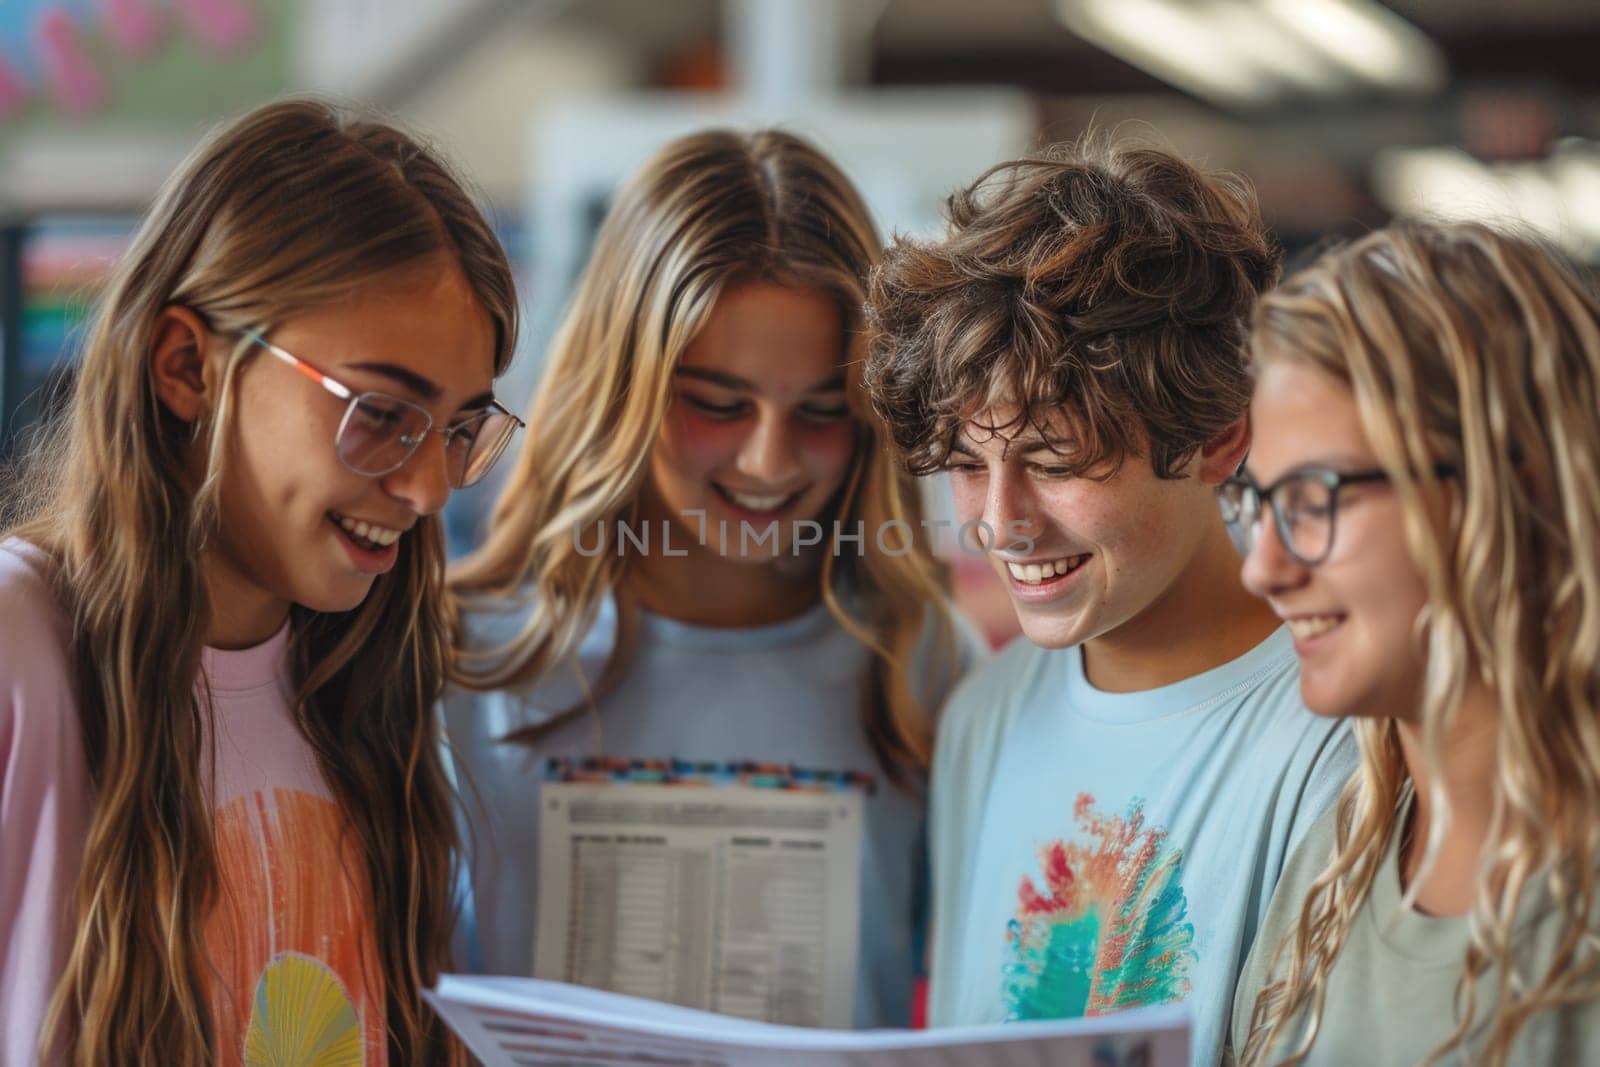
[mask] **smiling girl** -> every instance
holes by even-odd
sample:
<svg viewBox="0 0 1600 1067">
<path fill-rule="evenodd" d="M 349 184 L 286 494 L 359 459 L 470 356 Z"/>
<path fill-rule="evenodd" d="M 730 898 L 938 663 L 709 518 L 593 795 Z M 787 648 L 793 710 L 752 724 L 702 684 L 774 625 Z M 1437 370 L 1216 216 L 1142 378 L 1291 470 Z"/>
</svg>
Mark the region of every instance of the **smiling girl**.
<svg viewBox="0 0 1600 1067">
<path fill-rule="evenodd" d="M 480 965 L 493 972 L 527 974 L 534 970 L 540 756 L 746 761 L 871 774 L 895 784 L 866 799 L 860 899 L 862 937 L 853 1017 L 858 1025 L 907 1024 L 914 967 L 914 914 L 923 807 L 916 785 L 927 765 L 930 716 L 966 661 L 943 606 L 941 576 L 920 535 L 917 486 L 893 466 L 861 389 L 857 335 L 864 277 L 880 249 L 863 203 L 843 175 L 811 146 L 786 134 L 707 132 L 669 144 L 620 190 L 549 359 L 533 408 L 535 425 L 495 511 L 486 546 L 456 569 L 451 584 L 464 597 L 462 683 L 446 703 L 449 734 L 483 800 L 473 868 Z M 617 531 L 617 522 L 650 538 L 647 549 Z"/>
<path fill-rule="evenodd" d="M 73 402 L 5 503 L 14 520 L 0 549 L 0 1058 L 8 1063 L 175 1064 L 298 1062 L 440 1062 L 450 1044 L 416 992 L 435 978 L 449 955 L 456 831 L 431 708 L 444 678 L 443 541 L 436 515 L 453 487 L 473 483 L 493 464 L 517 424 L 490 393 L 514 346 L 515 305 L 506 257 L 484 220 L 436 157 L 393 128 L 299 101 L 262 108 L 212 136 L 166 184 L 115 272 L 81 356 Z"/>
<path fill-rule="evenodd" d="M 1587 1063 L 1600 1061 L 1600 955 L 1596 942 L 1600 814 L 1600 302 L 1575 275 L 1535 244 L 1476 225 L 1394 227 L 1326 256 L 1263 301 L 1251 340 L 1259 375 L 1252 404 L 1255 443 L 1244 472 L 1226 487 L 1223 502 L 1252 540 L 1243 576 L 1293 630 L 1305 703 L 1320 715 L 1357 717 L 1363 760 L 1336 810 L 1315 827 L 1286 869 L 1237 992 L 1232 1038 L 1244 1064 Z"/>
</svg>

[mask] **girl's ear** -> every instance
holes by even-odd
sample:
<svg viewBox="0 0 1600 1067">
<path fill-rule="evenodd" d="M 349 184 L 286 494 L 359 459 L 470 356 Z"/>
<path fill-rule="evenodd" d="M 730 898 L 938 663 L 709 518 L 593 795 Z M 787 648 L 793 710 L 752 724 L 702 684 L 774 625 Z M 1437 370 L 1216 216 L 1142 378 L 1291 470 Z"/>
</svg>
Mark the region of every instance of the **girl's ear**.
<svg viewBox="0 0 1600 1067">
<path fill-rule="evenodd" d="M 207 340 L 211 334 L 203 321 L 193 310 L 177 305 L 170 305 L 162 310 L 157 317 L 149 357 L 149 371 L 156 395 L 167 410 L 182 422 L 192 424 L 198 421 L 211 406 L 212 399 L 206 363 Z"/>
</svg>

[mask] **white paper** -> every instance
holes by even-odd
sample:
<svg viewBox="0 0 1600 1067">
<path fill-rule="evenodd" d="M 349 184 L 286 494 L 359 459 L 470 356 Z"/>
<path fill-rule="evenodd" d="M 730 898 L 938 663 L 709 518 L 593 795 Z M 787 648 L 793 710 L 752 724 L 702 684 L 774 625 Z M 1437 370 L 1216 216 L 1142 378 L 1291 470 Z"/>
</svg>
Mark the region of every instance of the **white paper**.
<svg viewBox="0 0 1600 1067">
<path fill-rule="evenodd" d="M 1184 1005 L 1168 1005 L 1095 1018 L 923 1031 L 887 1030 L 857 1032 L 789 1027 L 734 1018 L 538 979 L 446 975 L 425 997 L 486 1067 L 619 1067 L 987 1067 L 1188 1067 L 1190 1025 Z"/>
<path fill-rule="evenodd" d="M 847 1027 L 851 1022 L 857 967 L 864 798 L 858 790 L 807 792 L 729 785 L 705 787 L 628 783 L 544 782 L 542 789 L 534 976 L 735 1016 L 805 1026 Z"/>
</svg>

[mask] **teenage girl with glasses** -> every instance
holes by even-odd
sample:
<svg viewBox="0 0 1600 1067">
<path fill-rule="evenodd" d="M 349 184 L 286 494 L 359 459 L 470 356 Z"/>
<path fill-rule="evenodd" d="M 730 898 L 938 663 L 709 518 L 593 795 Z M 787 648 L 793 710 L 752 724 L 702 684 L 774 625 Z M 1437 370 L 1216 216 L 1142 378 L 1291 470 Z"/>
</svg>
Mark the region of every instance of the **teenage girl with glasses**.
<svg viewBox="0 0 1600 1067">
<path fill-rule="evenodd" d="M 477 964 L 492 973 L 534 973 L 542 757 L 750 761 L 870 775 L 879 786 L 866 800 L 860 900 L 861 942 L 851 1017 L 861 1026 L 910 1023 L 925 776 L 932 714 L 975 651 L 956 634 L 944 606 L 942 575 L 922 536 L 917 484 L 896 467 L 860 383 L 863 282 L 880 249 L 865 205 L 844 175 L 812 146 L 787 134 L 707 132 L 670 143 L 619 190 L 550 355 L 533 407 L 533 429 L 495 510 L 486 544 L 451 575 L 464 607 L 459 688 L 445 701 L 449 738 L 483 804 L 472 803 Z M 746 542 L 740 524 L 775 529 L 777 541 Z M 646 550 L 617 533 L 617 522 L 650 536 Z"/>
<path fill-rule="evenodd" d="M 166 184 L 112 277 L 81 356 L 73 401 L 5 500 L 9 521 L 0 550 L 0 1026 L 0 1061 L 94 1064 L 302 1062 L 317 1054 L 371 1064 L 460 1058 L 417 994 L 447 964 L 457 832 L 432 709 L 446 670 L 441 509 L 451 489 L 481 478 L 517 425 L 491 394 L 515 344 L 515 302 L 505 253 L 462 188 L 433 154 L 400 132 L 311 102 L 264 107 L 213 135 Z"/>
<path fill-rule="evenodd" d="M 1243 576 L 1294 631 L 1305 703 L 1321 715 L 1357 717 L 1363 760 L 1336 810 L 1314 829 L 1286 868 L 1236 995 L 1232 1044 L 1244 1064 L 1600 1063 L 1600 883 L 1600 304 L 1585 283 L 1537 245 L 1475 225 L 1395 227 L 1327 255 L 1262 302 L 1251 343 L 1259 375 L 1252 407 L 1254 443 L 1245 474 L 1223 498 L 1252 541 Z"/>
</svg>

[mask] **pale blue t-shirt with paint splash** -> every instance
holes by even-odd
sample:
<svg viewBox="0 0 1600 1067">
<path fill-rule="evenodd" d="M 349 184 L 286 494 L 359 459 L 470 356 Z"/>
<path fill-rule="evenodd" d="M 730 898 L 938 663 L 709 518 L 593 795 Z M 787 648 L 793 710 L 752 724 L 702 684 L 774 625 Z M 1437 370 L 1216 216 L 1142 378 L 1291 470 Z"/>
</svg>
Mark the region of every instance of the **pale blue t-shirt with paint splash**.
<svg viewBox="0 0 1600 1067">
<path fill-rule="evenodd" d="M 1084 676 L 1082 649 L 1043 650 L 1021 638 L 964 680 L 947 703 L 933 766 L 930 827 L 934 882 L 930 1021 L 937 1026 L 1105 1014 L 1138 1006 L 1188 1001 L 1194 1018 L 1193 1063 L 1218 1063 L 1236 982 L 1291 846 L 1333 802 L 1357 762 L 1353 735 L 1343 723 L 1314 716 L 1300 702 L 1296 659 L 1287 630 L 1281 628 L 1237 659 L 1177 683 L 1143 692 L 1109 693 L 1095 689 Z"/>
</svg>

